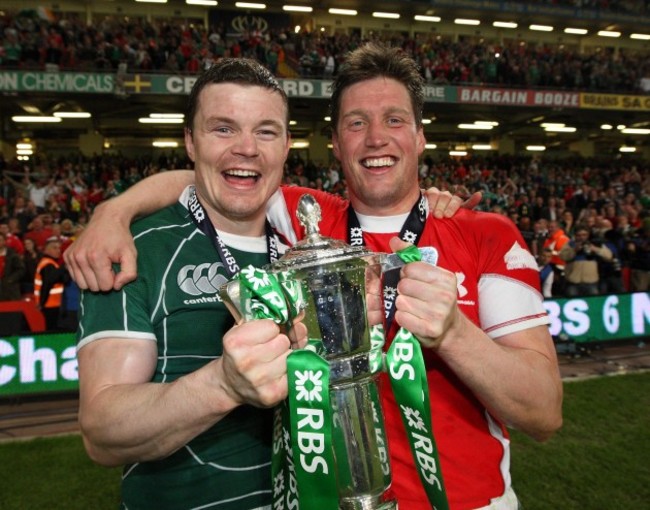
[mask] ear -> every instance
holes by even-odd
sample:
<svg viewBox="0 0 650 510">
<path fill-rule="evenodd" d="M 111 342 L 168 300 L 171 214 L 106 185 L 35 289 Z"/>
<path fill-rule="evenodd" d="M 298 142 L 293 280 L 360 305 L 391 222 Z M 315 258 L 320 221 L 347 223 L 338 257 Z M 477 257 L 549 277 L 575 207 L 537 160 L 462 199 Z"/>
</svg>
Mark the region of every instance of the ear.
<svg viewBox="0 0 650 510">
<path fill-rule="evenodd" d="M 190 129 L 186 128 L 184 130 L 184 138 L 186 151 L 190 159 L 195 163 L 195 150 L 192 133 Z"/>
<path fill-rule="evenodd" d="M 288 157 L 288 156 L 291 146 L 291 134 L 287 129 L 287 138 L 285 150 L 285 161 Z"/>
<path fill-rule="evenodd" d="M 340 156 L 340 152 L 338 136 L 336 130 L 332 129 L 331 141 L 332 140 L 333 153 L 336 159 L 339 161 L 341 160 Z"/>
<path fill-rule="evenodd" d="M 422 156 L 421 155 L 424 151 L 426 143 L 426 141 L 423 130 L 423 126 L 421 124 L 418 130 L 416 137 L 417 135 L 417 140 L 416 144 L 417 148 L 417 152 L 418 156 Z"/>
</svg>

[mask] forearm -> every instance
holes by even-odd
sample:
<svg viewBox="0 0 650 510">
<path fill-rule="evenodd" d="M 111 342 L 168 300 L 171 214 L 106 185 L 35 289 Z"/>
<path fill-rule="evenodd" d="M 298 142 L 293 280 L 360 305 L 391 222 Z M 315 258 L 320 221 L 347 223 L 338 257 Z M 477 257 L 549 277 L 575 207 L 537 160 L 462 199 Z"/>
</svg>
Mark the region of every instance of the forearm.
<svg viewBox="0 0 650 510">
<path fill-rule="evenodd" d="M 463 316 L 461 324 L 448 334 L 438 350 L 441 357 L 477 397 L 491 414 L 505 424 L 521 431 L 540 441 L 547 439 L 561 426 L 562 385 L 554 352 L 550 352 L 547 344 L 539 348 L 531 342 L 530 347 L 512 346 L 508 336 L 495 341 L 489 338 L 485 333 Z M 535 342 L 544 335 L 538 329 L 533 336 Z"/>
<path fill-rule="evenodd" d="M 215 361 L 195 372 L 168 384 L 152 383 L 111 385 L 96 393 L 90 401 L 82 398 L 80 409 L 80 424 L 85 445 L 90 457 L 99 464 L 110 466 L 165 458 L 225 417 L 237 404 L 219 389 L 220 361 Z"/>
</svg>

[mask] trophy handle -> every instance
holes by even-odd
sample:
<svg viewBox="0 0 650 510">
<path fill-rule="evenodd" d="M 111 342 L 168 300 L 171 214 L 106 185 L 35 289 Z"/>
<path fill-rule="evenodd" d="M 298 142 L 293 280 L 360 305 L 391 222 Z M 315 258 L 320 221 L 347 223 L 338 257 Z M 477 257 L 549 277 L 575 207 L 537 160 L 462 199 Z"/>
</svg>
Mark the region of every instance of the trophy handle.
<svg viewBox="0 0 650 510">
<path fill-rule="evenodd" d="M 235 279 L 223 284 L 219 289 L 219 294 L 222 300 L 235 319 L 236 325 L 245 322 L 245 310 L 242 309 L 241 294 L 241 289 L 240 282 Z"/>
<path fill-rule="evenodd" d="M 403 267 L 406 263 L 395 253 L 380 254 L 380 261 L 383 272 Z M 420 250 L 422 261 L 434 266 L 437 265 L 438 257 L 438 252 L 436 248 L 432 247 L 422 247 Z"/>
</svg>

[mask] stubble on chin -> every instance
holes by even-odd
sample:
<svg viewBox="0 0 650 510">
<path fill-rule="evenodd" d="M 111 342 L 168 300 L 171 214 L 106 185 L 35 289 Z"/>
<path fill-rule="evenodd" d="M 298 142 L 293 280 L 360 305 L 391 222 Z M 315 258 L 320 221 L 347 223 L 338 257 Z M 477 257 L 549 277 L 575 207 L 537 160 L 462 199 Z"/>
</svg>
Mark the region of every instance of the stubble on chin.
<svg viewBox="0 0 650 510">
<path fill-rule="evenodd" d="M 397 190 L 386 186 L 374 186 L 376 187 L 366 186 L 361 189 L 359 196 L 362 202 L 374 209 L 388 208 L 388 207 L 392 206 L 397 198 Z"/>
</svg>

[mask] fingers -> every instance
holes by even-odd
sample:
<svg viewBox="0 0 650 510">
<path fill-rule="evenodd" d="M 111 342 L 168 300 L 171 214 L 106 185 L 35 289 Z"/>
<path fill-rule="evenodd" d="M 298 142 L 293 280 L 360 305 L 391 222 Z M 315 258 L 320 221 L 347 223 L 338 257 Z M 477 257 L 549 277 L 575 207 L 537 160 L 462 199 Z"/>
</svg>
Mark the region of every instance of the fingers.
<svg viewBox="0 0 650 510">
<path fill-rule="evenodd" d="M 291 349 L 295 350 L 304 348 L 307 344 L 308 338 L 307 327 L 304 323 L 300 322 L 304 317 L 304 311 L 302 311 L 300 315 L 293 321 L 292 328 L 286 333 L 289 339 L 291 344 Z"/>
<path fill-rule="evenodd" d="M 129 247 L 133 249 L 124 248 L 125 249 L 120 258 L 120 271 L 115 276 L 113 284 L 113 288 L 117 290 L 121 289 L 126 284 L 136 279 L 137 273 L 137 250 L 133 247 Z"/>
<path fill-rule="evenodd" d="M 420 262 L 416 262 L 405 266 L 402 270 L 402 277 L 398 286 L 399 295 L 396 301 L 396 319 L 400 325 L 414 334 L 425 347 L 437 347 L 440 343 L 449 329 L 453 326 L 457 317 L 457 285 L 455 275 L 449 271 Z"/>
<path fill-rule="evenodd" d="M 468 209 L 473 209 L 477 206 L 478 206 L 482 199 L 482 192 L 478 191 L 474 193 L 464 202 L 463 201 L 462 207 Z"/>
<path fill-rule="evenodd" d="M 290 352 L 291 343 L 287 336 L 279 333 L 279 328 L 272 320 L 258 320 L 235 326 L 223 338 L 223 364 L 225 391 L 237 402 L 263 407 L 273 406 L 285 398 L 287 394 L 286 359 Z M 306 327 L 303 331 L 306 337 Z"/>
<path fill-rule="evenodd" d="M 72 254 L 72 247 L 64 252 L 63 256 L 66 267 L 72 278 L 77 284 L 81 289 L 89 289 L 89 286 L 82 272 Z"/>
<path fill-rule="evenodd" d="M 383 303 L 382 296 L 378 294 L 371 293 L 367 293 L 366 296 L 368 325 L 371 326 L 378 325 L 383 323 L 384 313 Z"/>
<path fill-rule="evenodd" d="M 87 289 L 94 292 L 101 291 L 108 291 L 113 287 L 114 279 L 114 274 L 111 261 L 108 256 L 98 256 L 91 252 L 81 249 L 75 249 L 75 243 L 73 243 L 63 256 L 65 260 L 72 277 L 81 289 Z"/>
<path fill-rule="evenodd" d="M 430 210 L 434 217 L 439 219 L 452 217 L 457 212 L 459 208 L 472 209 L 479 205 L 482 199 L 482 193 L 478 191 L 472 194 L 467 200 L 463 201 L 462 197 L 458 195 L 453 195 L 448 191 L 441 191 L 435 187 L 426 189 L 425 194 L 429 203 Z"/>
<path fill-rule="evenodd" d="M 446 210 L 453 198 L 451 194 L 447 191 L 443 192 L 435 187 L 431 187 L 424 192 L 429 203 L 429 208 L 434 217 L 439 218 L 443 218 Z M 451 215 L 459 208 L 457 207 L 453 211 Z"/>
<path fill-rule="evenodd" d="M 400 239 L 400 238 L 396 236 L 392 238 L 391 238 L 389 242 L 389 246 L 392 251 L 395 252 L 399 251 L 406 248 L 412 244 L 408 243 Z"/>
<path fill-rule="evenodd" d="M 137 252 L 132 242 L 120 249 L 115 255 L 100 249 L 94 249 L 91 242 L 81 242 L 81 238 L 68 248 L 64 254 L 64 260 L 73 279 L 81 289 L 86 289 L 95 292 L 100 291 L 119 290 L 127 283 L 135 279 L 137 272 Z M 113 268 L 113 263 L 119 263 L 121 268 L 117 276 Z"/>
<path fill-rule="evenodd" d="M 381 324 L 383 320 L 384 308 L 383 310 L 382 291 L 382 283 L 381 274 L 372 267 L 369 267 L 366 272 L 365 286 L 366 294 L 366 303 L 368 324 L 371 326 Z"/>
<path fill-rule="evenodd" d="M 87 289 L 96 292 L 100 290 L 108 290 L 112 287 L 112 277 L 110 278 L 111 284 L 108 288 L 102 288 L 97 280 L 97 276 L 88 263 L 87 255 L 81 253 L 75 249 L 75 243 L 64 253 L 64 259 L 72 278 L 81 289 Z M 108 270 L 112 270 L 109 265 Z"/>
</svg>

